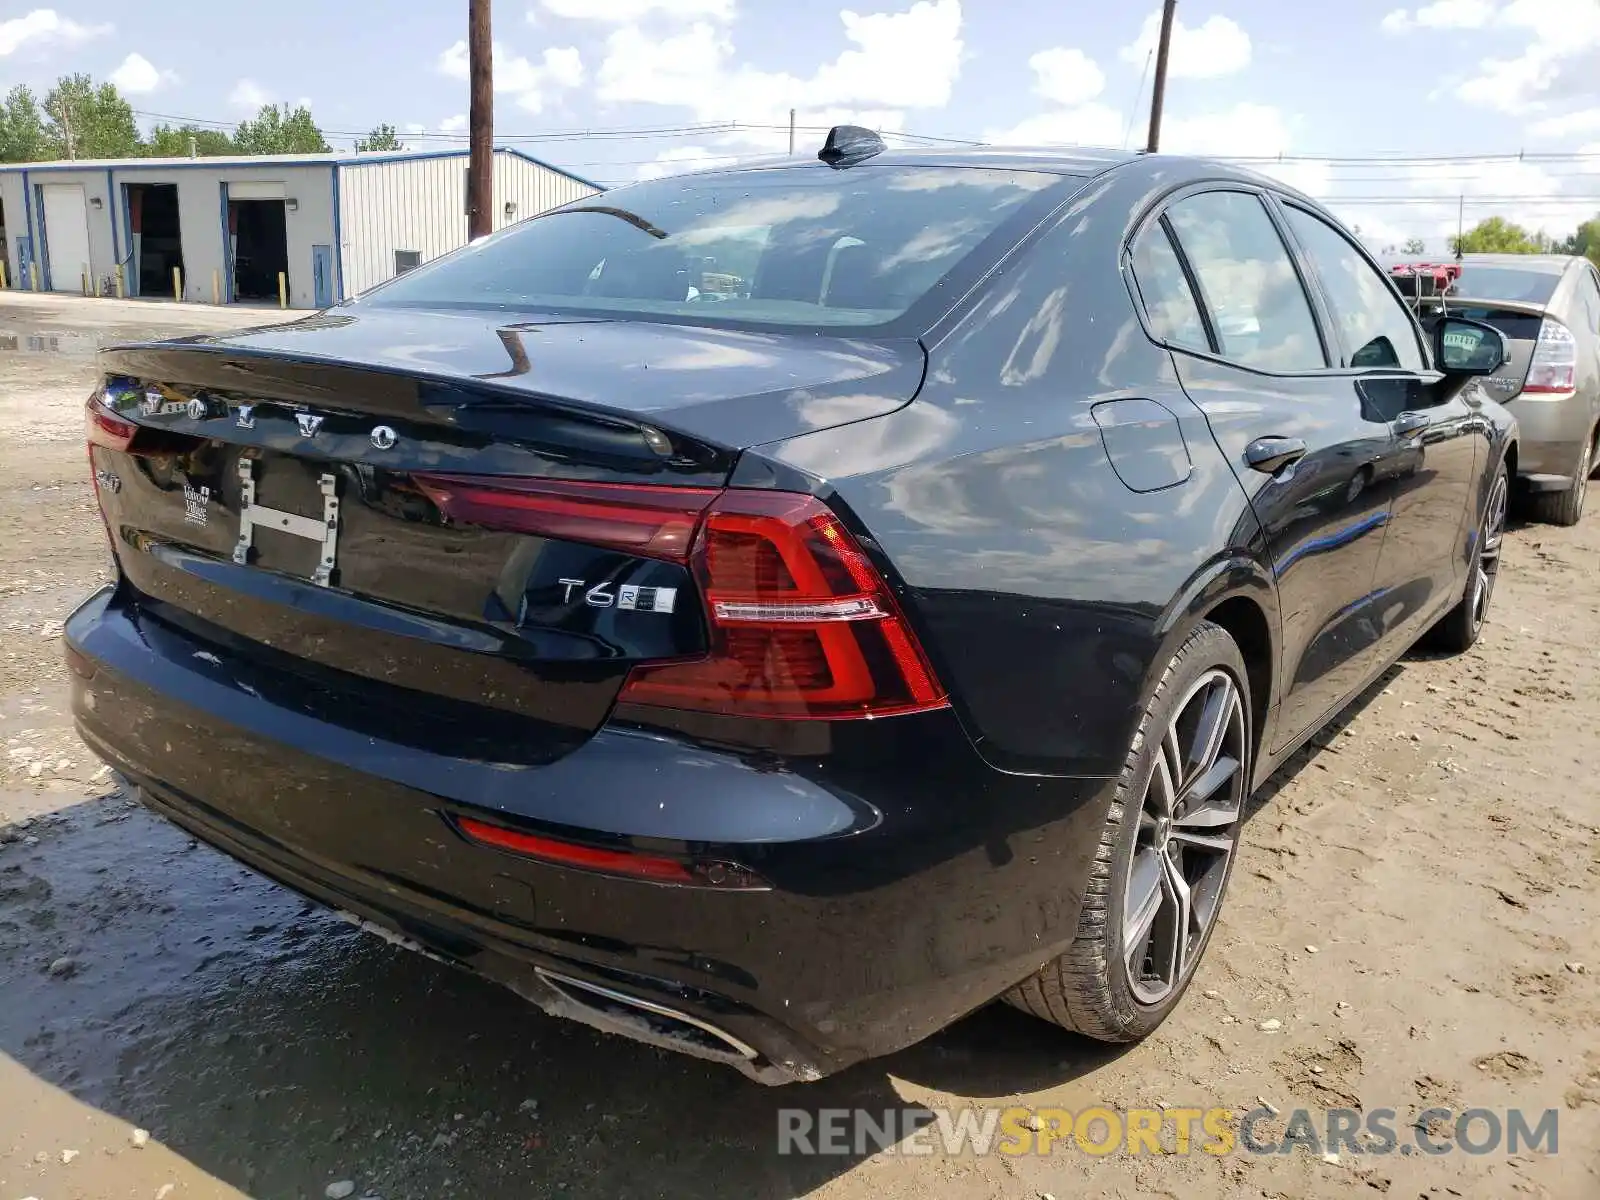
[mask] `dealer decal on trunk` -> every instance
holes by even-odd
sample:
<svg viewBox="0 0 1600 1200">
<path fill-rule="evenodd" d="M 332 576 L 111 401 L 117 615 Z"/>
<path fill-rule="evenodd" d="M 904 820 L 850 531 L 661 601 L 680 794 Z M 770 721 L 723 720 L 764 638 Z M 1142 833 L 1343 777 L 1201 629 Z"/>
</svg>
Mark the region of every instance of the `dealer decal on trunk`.
<svg viewBox="0 0 1600 1200">
<path fill-rule="evenodd" d="M 208 485 L 196 488 L 185 481 L 183 488 L 185 507 L 184 519 L 186 523 L 203 526 L 208 523 L 211 489 Z"/>
</svg>

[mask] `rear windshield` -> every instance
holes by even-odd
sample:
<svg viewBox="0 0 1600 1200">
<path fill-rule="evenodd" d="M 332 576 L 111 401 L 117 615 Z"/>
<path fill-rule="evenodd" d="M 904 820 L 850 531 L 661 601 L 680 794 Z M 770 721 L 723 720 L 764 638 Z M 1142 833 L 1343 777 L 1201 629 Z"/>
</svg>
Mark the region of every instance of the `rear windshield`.
<svg viewBox="0 0 1600 1200">
<path fill-rule="evenodd" d="M 987 261 L 997 242 L 1008 246 L 1027 226 L 1029 214 L 1041 211 L 1075 181 L 1051 173 L 992 169 L 863 165 L 842 171 L 807 167 L 659 180 L 616 189 L 519 224 L 384 285 L 365 302 L 382 307 L 487 308 L 620 315 L 733 326 L 857 329 L 890 325 L 971 258 Z"/>
<path fill-rule="evenodd" d="M 1464 297 L 1545 304 L 1549 301 L 1561 279 L 1561 272 L 1524 269 L 1508 266 L 1474 265 L 1469 263 L 1463 265 L 1462 271 L 1452 290 L 1452 294 Z"/>
</svg>

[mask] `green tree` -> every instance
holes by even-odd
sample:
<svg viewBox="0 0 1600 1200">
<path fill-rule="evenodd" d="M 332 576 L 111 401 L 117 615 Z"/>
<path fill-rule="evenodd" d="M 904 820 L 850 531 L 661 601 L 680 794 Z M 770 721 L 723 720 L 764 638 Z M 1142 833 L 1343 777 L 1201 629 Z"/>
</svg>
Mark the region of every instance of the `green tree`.
<svg viewBox="0 0 1600 1200">
<path fill-rule="evenodd" d="M 357 140 L 355 146 L 356 152 L 383 151 L 396 151 L 404 148 L 398 138 L 394 126 L 386 123 L 374 128 L 367 137 Z"/>
<path fill-rule="evenodd" d="M 221 130 L 200 128 L 193 125 L 174 126 L 162 124 L 153 128 L 141 149 L 142 154 L 150 157 L 173 158 L 190 156 L 191 139 L 197 156 L 214 156 L 234 154 L 238 149 L 229 135 Z"/>
<path fill-rule="evenodd" d="M 1402 246 L 1402 253 L 1409 255 L 1414 255 L 1423 253 L 1425 249 L 1425 244 L 1422 238 L 1412 238 L 1405 241 Z"/>
<path fill-rule="evenodd" d="M 1585 256 L 1600 266 L 1600 215 L 1579 225 L 1575 233 L 1560 246 L 1563 253 Z"/>
<path fill-rule="evenodd" d="M 132 108 L 111 83 L 96 85 L 90 76 L 81 73 L 62 77 L 47 95 L 43 107 L 48 122 L 45 132 L 50 157 L 71 159 L 132 157 L 139 151 L 140 139 Z"/>
<path fill-rule="evenodd" d="M 300 106 L 291 110 L 288 105 L 267 105 L 262 107 L 255 119 L 243 122 L 238 126 L 233 140 L 238 152 L 247 154 L 327 153 L 331 149 L 306 106 Z"/>
<path fill-rule="evenodd" d="M 31 90 L 23 85 L 16 85 L 0 103 L 0 161 L 13 162 L 31 162 L 46 159 L 50 153 L 43 115 Z"/>
<path fill-rule="evenodd" d="M 1512 253 L 1531 254 L 1541 252 L 1541 235 L 1531 235 L 1521 227 L 1497 215 L 1483 220 L 1460 237 L 1452 237 L 1449 242 L 1454 253 Z"/>
</svg>

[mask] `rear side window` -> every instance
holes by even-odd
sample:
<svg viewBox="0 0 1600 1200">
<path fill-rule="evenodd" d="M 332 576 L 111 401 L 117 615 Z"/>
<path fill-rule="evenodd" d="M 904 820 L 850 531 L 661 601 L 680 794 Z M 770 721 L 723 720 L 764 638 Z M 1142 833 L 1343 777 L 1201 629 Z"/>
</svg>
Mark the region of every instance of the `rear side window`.
<svg viewBox="0 0 1600 1200">
<path fill-rule="evenodd" d="M 1211 192 L 1184 198 L 1167 209 L 1167 216 L 1199 284 L 1223 356 L 1242 365 L 1282 373 L 1320 369 L 1327 365 L 1309 302 L 1289 254 L 1258 196 L 1240 192 Z"/>
<path fill-rule="evenodd" d="M 1312 262 L 1342 333 L 1351 367 L 1421 370 L 1424 362 L 1411 317 L 1382 276 L 1344 235 L 1321 219 L 1294 206 L 1284 206 L 1288 225 Z"/>
<path fill-rule="evenodd" d="M 1207 352 L 1211 349 L 1198 305 L 1163 224 L 1157 223 L 1150 226 L 1134 245 L 1132 267 L 1136 285 L 1154 335 L 1164 342 Z"/>
<path fill-rule="evenodd" d="M 1588 330 L 1592 332 L 1600 332 L 1600 289 L 1597 285 L 1594 270 L 1585 267 L 1581 269 L 1577 293 L 1579 311 Z"/>
</svg>

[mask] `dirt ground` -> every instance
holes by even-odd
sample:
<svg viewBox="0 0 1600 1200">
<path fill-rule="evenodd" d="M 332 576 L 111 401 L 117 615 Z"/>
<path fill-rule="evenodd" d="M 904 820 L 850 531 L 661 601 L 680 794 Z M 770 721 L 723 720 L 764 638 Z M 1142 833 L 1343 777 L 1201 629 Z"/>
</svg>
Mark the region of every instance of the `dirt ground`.
<svg viewBox="0 0 1600 1200">
<path fill-rule="evenodd" d="M 0 1200 L 201 1197 L 789 1197 L 1295 1197 L 1600 1197 L 1600 524 L 1513 530 L 1490 627 L 1478 648 L 1460 659 L 1407 658 L 1267 787 L 1251 820 L 1220 930 L 1181 1011 L 1145 1044 L 1119 1051 L 1092 1045 L 1001 1006 L 985 1010 L 912 1050 L 814 1084 L 766 1090 L 724 1069 L 659 1053 L 544 1017 L 512 995 L 358 932 L 200 845 L 128 800 L 70 730 L 59 638 L 64 614 L 104 576 L 108 555 L 86 476 L 80 417 L 98 340 L 254 323 L 271 314 L 5 294 L 0 299 L 0 940 Z M 865 1155 L 800 1158 L 775 1153 L 778 1109 L 977 1105 L 1258 1107 L 1363 1106 L 1413 1114 L 1426 1107 L 1559 1110 L 1559 1152 L 1444 1156 L 1089 1156 L 1069 1147 L 1049 1157 Z"/>
</svg>

